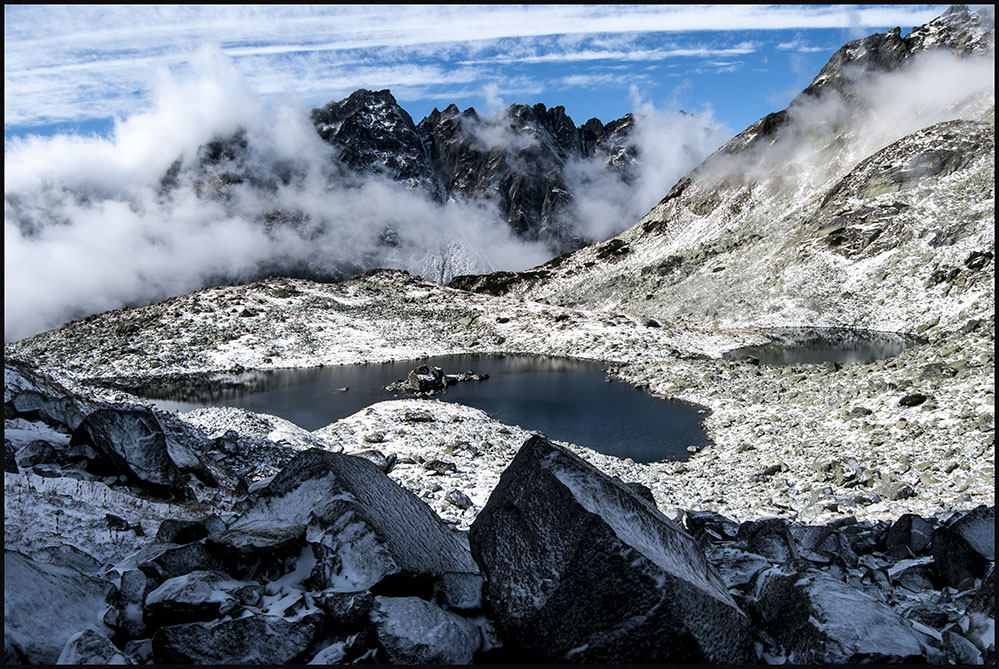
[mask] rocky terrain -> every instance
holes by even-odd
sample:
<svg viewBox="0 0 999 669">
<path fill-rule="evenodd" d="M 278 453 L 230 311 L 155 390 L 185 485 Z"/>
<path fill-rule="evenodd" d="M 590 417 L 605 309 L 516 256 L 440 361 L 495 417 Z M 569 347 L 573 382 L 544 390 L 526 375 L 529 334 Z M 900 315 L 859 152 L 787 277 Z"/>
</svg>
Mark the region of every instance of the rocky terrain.
<svg viewBox="0 0 999 669">
<path fill-rule="evenodd" d="M 789 109 L 750 127 L 677 185 L 652 212 L 620 236 L 522 273 L 464 277 L 447 287 L 398 271 L 374 271 L 334 285 L 284 277 L 203 290 L 145 307 L 107 312 L 5 346 L 5 662 L 304 663 L 584 662 L 589 663 L 995 663 L 994 448 L 994 93 L 978 90 L 898 117 L 871 91 L 900 75 L 917 77 L 927 60 L 955 52 L 969 64 L 992 44 L 991 14 L 957 8 L 904 38 L 894 31 L 846 44 Z M 378 403 L 312 433 L 274 416 L 222 408 L 166 413 L 122 390 L 152 378 L 198 380 L 243 370 L 363 363 L 487 351 L 601 359 L 612 374 L 656 395 L 702 404 L 711 445 L 681 461 L 639 464 L 498 422 L 476 409 L 422 397 Z M 861 327 L 920 335 L 922 343 L 873 363 L 764 365 L 722 354 L 775 338 L 776 326 Z M 465 165 L 474 155 L 454 146 L 430 150 L 417 131 L 381 153 L 357 155 L 357 170 L 376 163 L 441 196 L 475 179 L 445 181 L 386 155 L 421 150 L 432 161 Z M 317 114 L 332 141 L 351 115 L 349 99 Z M 830 95 L 850 102 L 820 122 L 814 112 Z M 564 134 L 585 145 L 583 131 L 560 122 Z M 445 135 L 449 116 L 454 108 L 431 123 Z"/>
<path fill-rule="evenodd" d="M 641 221 L 618 236 L 521 273 L 457 278 L 452 286 L 589 309 L 618 310 L 667 320 L 725 327 L 796 326 L 838 326 L 909 332 L 939 323 L 952 329 L 994 311 L 994 88 L 991 82 L 993 19 L 986 11 L 955 10 L 901 38 L 897 30 L 846 44 L 786 110 L 768 116 L 738 135 L 677 184 Z M 927 67 L 946 56 L 958 67 L 982 65 L 979 84 L 932 100 L 904 101 L 913 89 L 930 83 Z"/>
</svg>

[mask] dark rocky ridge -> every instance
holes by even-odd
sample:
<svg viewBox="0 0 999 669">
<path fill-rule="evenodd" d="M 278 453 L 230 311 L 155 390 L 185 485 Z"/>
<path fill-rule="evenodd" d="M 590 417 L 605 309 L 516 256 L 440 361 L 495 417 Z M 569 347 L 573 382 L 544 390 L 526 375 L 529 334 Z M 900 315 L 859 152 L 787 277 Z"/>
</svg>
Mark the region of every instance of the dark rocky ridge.
<svg viewBox="0 0 999 669">
<path fill-rule="evenodd" d="M 631 178 L 630 169 L 641 149 L 633 143 L 634 118 L 629 114 L 605 125 L 596 117 L 577 127 L 561 106 L 513 104 L 492 119 L 482 118 L 473 107 L 462 111 L 452 104 L 442 111 L 435 109 L 417 125 L 387 89 L 376 91 L 360 89 L 346 98 L 312 110 L 311 119 L 320 137 L 336 149 L 334 160 L 325 168 L 328 182 L 351 186 L 360 184 L 365 176 L 382 175 L 426 193 L 434 201 L 443 204 L 450 199 L 493 202 L 513 233 L 523 240 L 544 242 L 556 255 L 591 243 L 577 232 L 571 214 L 572 191 L 566 181 L 566 165 L 575 160 L 597 159 L 626 182 Z M 302 167 L 256 155 L 242 130 L 228 137 L 221 137 L 201 147 L 194 162 L 192 182 L 198 196 L 229 200 L 234 185 L 248 184 L 267 193 L 304 178 Z M 269 229 L 276 226 L 289 227 L 305 237 L 316 223 L 301 212 L 279 208 L 262 213 L 262 223 Z M 316 276 L 316 268 L 302 267 L 290 274 L 304 278 L 337 279 L 363 270 L 364 261 L 357 258 L 358 267 L 346 267 L 330 276 Z M 178 160 L 160 182 L 165 194 L 178 186 L 183 164 Z M 397 233 L 389 222 L 381 233 L 381 243 L 389 248 L 397 244 Z"/>
<path fill-rule="evenodd" d="M 627 178 L 627 170 L 640 149 L 629 142 L 634 123 L 630 114 L 605 125 L 596 117 L 577 127 L 561 105 L 549 109 L 540 103 L 533 106 L 514 104 L 501 113 L 495 123 L 480 117 L 473 107 L 461 111 L 453 104 L 441 111 L 436 108 L 416 125 L 388 91 L 361 90 L 312 112 L 313 121 L 321 137 L 339 150 L 340 160 L 356 172 L 385 173 L 393 179 L 427 191 L 438 202 L 457 197 L 494 200 L 513 231 L 522 239 L 547 243 L 556 254 L 587 243 L 574 230 L 567 211 L 572 195 L 565 182 L 564 168 L 569 160 L 602 157 L 608 168 Z M 489 142 L 486 132 L 502 138 L 502 143 Z"/>
</svg>

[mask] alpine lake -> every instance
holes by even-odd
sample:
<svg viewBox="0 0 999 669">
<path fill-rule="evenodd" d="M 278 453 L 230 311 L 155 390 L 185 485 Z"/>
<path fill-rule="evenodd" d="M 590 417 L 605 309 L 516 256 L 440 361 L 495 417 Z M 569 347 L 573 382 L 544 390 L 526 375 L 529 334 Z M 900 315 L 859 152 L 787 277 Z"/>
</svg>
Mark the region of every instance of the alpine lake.
<svg viewBox="0 0 999 669">
<path fill-rule="evenodd" d="M 657 398 L 626 383 L 607 376 L 606 363 L 520 354 L 450 355 L 417 360 L 167 378 L 124 389 L 152 400 L 160 409 L 182 411 L 211 406 L 235 407 L 284 418 L 308 430 L 318 429 L 380 401 L 412 397 L 408 392 L 387 390 L 388 384 L 405 379 L 411 370 L 421 365 L 438 366 L 448 375 L 472 371 L 488 379 L 456 383 L 431 399 L 477 407 L 501 422 L 543 432 L 550 438 L 586 446 L 602 453 L 643 463 L 688 458 L 690 445 L 697 450 L 710 443 L 703 427 L 706 408 L 683 401 Z M 752 360 L 764 365 L 840 363 L 865 363 L 894 356 L 920 340 L 910 336 L 862 330 L 788 328 L 766 331 L 770 343 L 728 351 L 723 358 L 734 360 Z"/>
</svg>

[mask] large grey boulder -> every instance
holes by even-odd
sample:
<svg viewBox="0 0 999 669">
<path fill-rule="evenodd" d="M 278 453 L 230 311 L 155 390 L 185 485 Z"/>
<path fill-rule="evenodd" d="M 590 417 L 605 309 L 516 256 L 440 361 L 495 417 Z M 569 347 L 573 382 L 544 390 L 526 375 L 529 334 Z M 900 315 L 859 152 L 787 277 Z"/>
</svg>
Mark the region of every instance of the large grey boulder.
<svg viewBox="0 0 999 669">
<path fill-rule="evenodd" d="M 477 629 L 465 619 L 417 597 L 376 597 L 371 617 L 375 625 L 379 644 L 391 664 L 447 665 L 470 664 L 479 645 L 480 636 Z"/>
<path fill-rule="evenodd" d="M 185 483 L 185 478 L 169 454 L 167 438 L 154 414 L 146 409 L 99 409 L 91 414 L 74 430 L 69 446 L 85 445 L 94 448 L 98 466 L 103 466 L 124 474 L 137 483 L 159 493 L 175 493 L 181 491 Z"/>
<path fill-rule="evenodd" d="M 321 627 L 318 616 L 309 616 L 293 622 L 280 617 L 259 614 L 213 623 L 202 622 L 173 625 L 160 628 L 152 635 L 152 649 L 154 664 L 287 664 L 305 662 L 305 656 Z"/>
<path fill-rule="evenodd" d="M 75 635 L 68 640 L 58 659 L 57 664 L 94 665 L 130 665 L 135 663 L 120 650 L 105 636 L 90 629 L 87 629 Z"/>
<path fill-rule="evenodd" d="M 934 558 L 934 564 L 945 585 L 957 587 L 969 579 L 984 577 L 990 566 L 995 560 L 995 507 L 987 507 L 983 505 L 950 521 L 934 531 L 931 542 L 930 551 Z"/>
<path fill-rule="evenodd" d="M 85 418 L 69 392 L 59 388 L 65 392 L 65 396 L 55 396 L 34 390 L 21 390 L 11 399 L 10 404 L 16 415 L 32 420 L 37 419 L 56 429 L 69 433 L 76 429 Z M 55 386 L 49 386 L 44 389 L 49 392 L 55 392 Z"/>
<path fill-rule="evenodd" d="M 210 621 L 229 610 L 238 602 L 230 592 L 248 584 L 232 580 L 225 574 L 217 571 L 197 570 L 184 575 L 168 579 L 157 588 L 148 593 L 145 599 L 144 616 L 152 628 L 179 622 Z"/>
<path fill-rule="evenodd" d="M 506 643 L 540 659 L 592 663 L 746 663 L 756 661 L 748 618 L 738 607 L 692 537 L 621 482 L 613 480 L 567 450 L 535 435 L 523 445 L 470 529 L 471 550 L 486 579 L 485 605 Z"/>
<path fill-rule="evenodd" d="M 750 588 L 747 605 L 762 630 L 773 639 L 791 664 L 926 663 L 923 647 L 909 623 L 890 608 L 857 589 L 813 569 L 799 571 L 791 565 L 774 566 L 758 574 Z"/>
<path fill-rule="evenodd" d="M 430 580 L 447 605 L 456 608 L 475 608 L 480 602 L 481 577 L 467 545 L 459 534 L 445 525 L 429 506 L 394 482 L 368 460 L 311 448 L 294 457 L 271 482 L 257 493 L 241 516 L 228 527 L 227 533 L 238 533 L 264 523 L 306 526 L 305 539 L 312 547 L 316 562 L 308 582 L 312 588 L 357 591 L 371 588 L 390 576 L 397 583 L 409 578 L 422 582 Z"/>
<path fill-rule="evenodd" d="M 4 619 L 5 657 L 9 648 L 20 661 L 32 664 L 55 664 L 69 639 L 78 633 L 90 629 L 105 635 L 111 633 L 102 620 L 106 608 L 105 597 L 111 588 L 110 584 L 63 565 L 39 563 L 16 551 L 4 550 Z"/>
</svg>

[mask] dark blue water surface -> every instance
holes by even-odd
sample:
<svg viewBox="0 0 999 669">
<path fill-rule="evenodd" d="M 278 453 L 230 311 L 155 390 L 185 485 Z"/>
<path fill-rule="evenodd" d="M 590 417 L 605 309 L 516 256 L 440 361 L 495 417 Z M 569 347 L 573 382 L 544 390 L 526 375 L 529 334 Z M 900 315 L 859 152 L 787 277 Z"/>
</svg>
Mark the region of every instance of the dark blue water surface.
<svg viewBox="0 0 999 669">
<path fill-rule="evenodd" d="M 488 380 L 462 382 L 433 398 L 480 408 L 498 421 L 545 433 L 548 437 L 587 446 L 596 451 L 641 462 L 686 459 L 688 445 L 704 446 L 708 443 L 702 424 L 705 409 L 683 402 L 658 399 L 623 382 L 608 379 L 601 363 L 565 359 L 514 355 L 456 355 L 413 361 L 257 372 L 228 377 L 242 386 L 220 389 L 217 384 L 201 388 L 185 383 L 183 390 L 157 391 L 156 405 L 164 409 L 185 411 L 204 406 L 229 406 L 280 416 L 308 430 L 317 429 L 380 401 L 409 396 L 384 390 L 386 384 L 405 378 L 411 369 L 422 364 L 436 365 L 449 374 L 471 371 L 489 375 Z"/>
<path fill-rule="evenodd" d="M 922 339 L 906 334 L 868 330 L 832 328 L 774 328 L 764 333 L 772 340 L 765 344 L 737 349 L 725 353 L 725 359 L 740 359 L 750 355 L 765 365 L 818 364 L 825 362 L 866 364 L 882 359 L 894 357 L 909 347 L 923 343 Z"/>
</svg>

